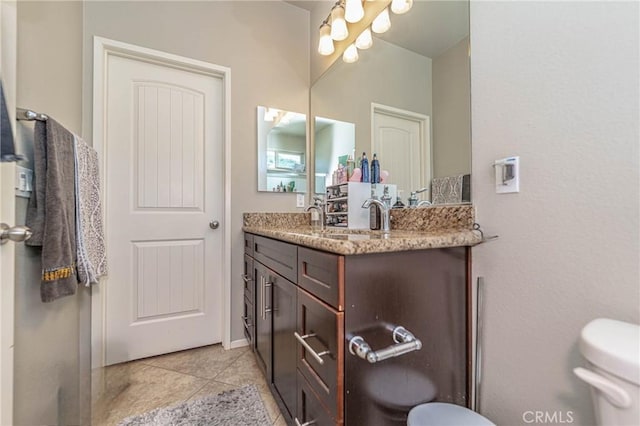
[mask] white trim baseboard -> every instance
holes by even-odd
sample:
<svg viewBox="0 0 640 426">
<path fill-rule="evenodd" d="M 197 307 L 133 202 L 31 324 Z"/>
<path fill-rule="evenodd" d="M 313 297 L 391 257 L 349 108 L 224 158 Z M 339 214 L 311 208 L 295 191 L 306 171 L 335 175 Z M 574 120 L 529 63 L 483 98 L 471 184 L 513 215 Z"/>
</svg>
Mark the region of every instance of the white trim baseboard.
<svg viewBox="0 0 640 426">
<path fill-rule="evenodd" d="M 248 346 L 249 344 L 248 340 L 243 338 L 244 339 L 235 340 L 231 342 L 230 343 L 228 347 L 225 347 L 225 349 L 232 349 Z"/>
</svg>

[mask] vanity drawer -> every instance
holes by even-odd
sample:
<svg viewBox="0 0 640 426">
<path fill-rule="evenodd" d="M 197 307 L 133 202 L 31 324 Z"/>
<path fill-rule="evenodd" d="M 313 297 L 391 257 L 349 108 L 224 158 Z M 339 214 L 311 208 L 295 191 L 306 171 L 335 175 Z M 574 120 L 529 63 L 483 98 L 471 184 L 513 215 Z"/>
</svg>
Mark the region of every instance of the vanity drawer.
<svg viewBox="0 0 640 426">
<path fill-rule="evenodd" d="M 292 244 L 260 236 L 254 236 L 253 245 L 253 258 L 277 273 L 291 281 L 296 283 L 297 277 L 297 246 Z"/>
<path fill-rule="evenodd" d="M 245 253 L 244 260 L 243 273 L 241 277 L 243 282 L 244 292 L 245 297 L 250 300 L 254 300 L 255 289 L 254 264 L 254 259 Z"/>
<path fill-rule="evenodd" d="M 298 248 L 298 285 L 308 291 L 312 294 L 340 311 L 344 311 L 344 257 L 337 255 L 301 247 Z"/>
<path fill-rule="evenodd" d="M 342 421 L 338 422 L 333 420 L 320 401 L 305 378 L 298 371 L 297 380 L 297 411 L 295 417 L 296 424 L 312 424 L 315 426 L 320 426 L 343 425 Z"/>
<path fill-rule="evenodd" d="M 297 369 L 305 378 L 315 393 L 334 419 L 341 421 L 343 417 L 344 330 L 344 312 L 339 312 L 314 297 L 305 291 L 299 288 L 297 298 L 297 326 L 298 340 L 302 339 L 308 347 L 305 347 L 299 340 L 297 351 Z M 321 362 L 311 353 L 320 354 Z"/>
<path fill-rule="evenodd" d="M 244 233 L 244 249 L 245 253 L 251 256 L 253 256 L 254 244 L 253 246 L 254 238 L 254 234 Z"/>
</svg>

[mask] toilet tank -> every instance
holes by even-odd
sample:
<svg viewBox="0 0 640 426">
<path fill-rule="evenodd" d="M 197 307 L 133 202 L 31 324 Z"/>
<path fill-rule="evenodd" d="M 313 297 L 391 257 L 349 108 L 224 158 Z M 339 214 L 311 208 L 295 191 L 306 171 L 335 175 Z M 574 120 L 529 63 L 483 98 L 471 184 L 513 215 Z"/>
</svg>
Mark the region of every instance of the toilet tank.
<svg viewBox="0 0 640 426">
<path fill-rule="evenodd" d="M 616 320 L 600 318 L 592 321 L 583 328 L 580 338 L 580 351 L 590 365 L 590 369 L 580 368 L 574 369 L 575 374 L 591 386 L 596 416 L 599 425 L 632 425 L 637 426 L 640 418 L 640 326 Z"/>
</svg>

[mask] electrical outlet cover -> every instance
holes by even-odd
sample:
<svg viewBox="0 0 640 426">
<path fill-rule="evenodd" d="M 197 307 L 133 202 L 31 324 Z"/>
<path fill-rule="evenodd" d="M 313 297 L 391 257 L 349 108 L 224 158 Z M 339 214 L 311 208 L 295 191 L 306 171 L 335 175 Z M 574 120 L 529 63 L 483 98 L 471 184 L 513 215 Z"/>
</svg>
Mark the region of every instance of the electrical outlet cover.
<svg viewBox="0 0 640 426">
<path fill-rule="evenodd" d="M 496 193 L 502 194 L 507 193 L 515 193 L 519 192 L 519 157 L 515 156 L 497 160 L 494 163 Z"/>
<path fill-rule="evenodd" d="M 305 198 L 304 194 L 297 194 L 296 201 L 296 207 L 300 208 L 305 206 Z"/>
</svg>

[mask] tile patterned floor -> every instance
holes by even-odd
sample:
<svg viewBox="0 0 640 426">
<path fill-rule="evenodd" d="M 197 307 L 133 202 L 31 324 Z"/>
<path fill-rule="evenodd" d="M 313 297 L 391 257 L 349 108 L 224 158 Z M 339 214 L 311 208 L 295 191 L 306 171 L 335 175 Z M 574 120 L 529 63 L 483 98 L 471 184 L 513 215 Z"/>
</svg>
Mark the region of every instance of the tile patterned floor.
<svg viewBox="0 0 640 426">
<path fill-rule="evenodd" d="M 240 387 L 247 384 L 256 384 L 273 425 L 284 426 L 286 422 L 282 416 L 251 351 L 246 347 L 226 351 L 218 344 L 111 366 L 93 371 L 93 390 L 92 425 L 97 426 L 108 426 L 115 425 L 125 417 L 146 412 L 153 409 L 171 405 Z"/>
</svg>

